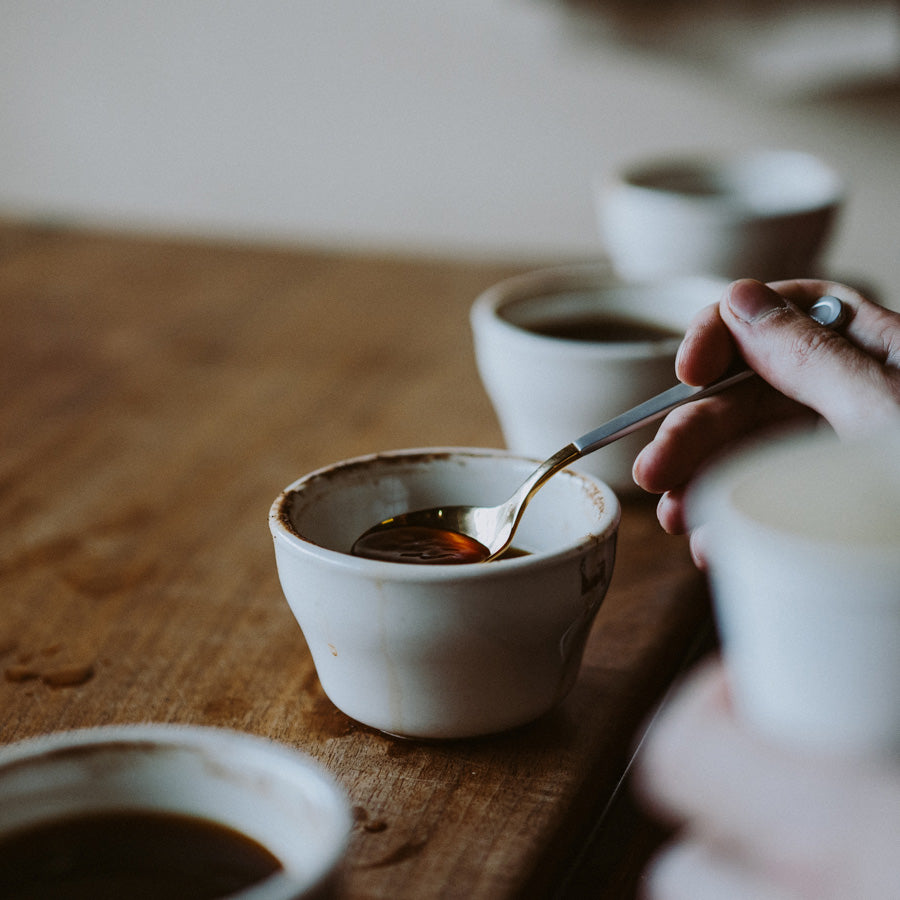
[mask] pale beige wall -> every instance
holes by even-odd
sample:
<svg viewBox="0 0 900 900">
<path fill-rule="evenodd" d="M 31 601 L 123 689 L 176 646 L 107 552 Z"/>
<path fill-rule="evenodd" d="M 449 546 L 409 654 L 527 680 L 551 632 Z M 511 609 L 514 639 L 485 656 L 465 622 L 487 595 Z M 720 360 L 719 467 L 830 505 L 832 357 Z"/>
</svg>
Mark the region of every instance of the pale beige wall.
<svg viewBox="0 0 900 900">
<path fill-rule="evenodd" d="M 97 0 L 0 0 L 0 214 L 68 217 L 85 221 L 442 253 L 474 252 L 521 257 L 598 255 L 591 184 L 632 155 L 687 150 L 725 150 L 760 144 L 819 152 L 846 175 L 850 201 L 830 255 L 835 272 L 873 281 L 893 303 L 900 297 L 900 253 L 898 247 L 900 95 L 892 91 L 826 100 L 777 98 L 733 78 L 575 33 L 556 3 L 539 0 L 324 0 L 165 0 L 116 4 Z"/>
</svg>

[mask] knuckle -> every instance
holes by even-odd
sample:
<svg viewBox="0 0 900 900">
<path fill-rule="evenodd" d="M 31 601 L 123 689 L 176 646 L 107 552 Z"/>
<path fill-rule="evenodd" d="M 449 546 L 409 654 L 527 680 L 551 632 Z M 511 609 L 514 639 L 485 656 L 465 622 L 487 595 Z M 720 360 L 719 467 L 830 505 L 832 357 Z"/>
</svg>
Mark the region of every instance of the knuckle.
<svg viewBox="0 0 900 900">
<path fill-rule="evenodd" d="M 790 356 L 799 367 L 807 367 L 816 363 L 826 353 L 832 348 L 836 348 L 843 339 L 835 333 L 823 328 L 808 328 L 792 337 L 788 350 Z"/>
</svg>

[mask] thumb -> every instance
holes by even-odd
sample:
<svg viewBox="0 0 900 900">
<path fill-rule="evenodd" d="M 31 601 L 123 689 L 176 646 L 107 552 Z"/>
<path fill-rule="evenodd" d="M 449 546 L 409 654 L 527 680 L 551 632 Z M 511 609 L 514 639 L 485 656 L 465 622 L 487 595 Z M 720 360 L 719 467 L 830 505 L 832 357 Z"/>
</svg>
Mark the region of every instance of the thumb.
<svg viewBox="0 0 900 900">
<path fill-rule="evenodd" d="M 747 364 L 778 391 L 813 410 L 826 419 L 839 434 L 850 435 L 876 426 L 889 405 L 891 415 L 896 415 L 896 407 L 889 400 L 893 393 L 887 386 L 882 364 L 842 335 L 817 323 L 802 310 L 765 284 L 750 279 L 733 282 L 721 301 L 720 313 Z"/>
</svg>

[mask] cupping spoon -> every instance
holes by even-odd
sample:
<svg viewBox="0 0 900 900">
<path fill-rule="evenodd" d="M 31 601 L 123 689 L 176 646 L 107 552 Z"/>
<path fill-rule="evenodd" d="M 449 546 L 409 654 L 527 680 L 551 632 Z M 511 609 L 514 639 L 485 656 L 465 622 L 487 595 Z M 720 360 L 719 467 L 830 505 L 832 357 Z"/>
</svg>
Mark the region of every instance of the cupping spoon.
<svg viewBox="0 0 900 900">
<path fill-rule="evenodd" d="M 538 489 L 552 476 L 575 461 L 664 416 L 676 407 L 720 392 L 754 375 L 751 369 L 743 368 L 702 387 L 679 384 L 634 407 L 566 445 L 541 464 L 507 501 L 497 506 L 487 507 L 458 505 L 437 507 L 404 513 L 385 519 L 363 533 L 353 545 L 352 552 L 356 555 L 399 562 L 426 563 L 484 562 L 494 560 L 508 549 L 527 505 Z M 839 328 L 847 319 L 849 310 L 837 297 L 823 296 L 811 307 L 808 314 L 819 323 L 831 329 Z"/>
</svg>

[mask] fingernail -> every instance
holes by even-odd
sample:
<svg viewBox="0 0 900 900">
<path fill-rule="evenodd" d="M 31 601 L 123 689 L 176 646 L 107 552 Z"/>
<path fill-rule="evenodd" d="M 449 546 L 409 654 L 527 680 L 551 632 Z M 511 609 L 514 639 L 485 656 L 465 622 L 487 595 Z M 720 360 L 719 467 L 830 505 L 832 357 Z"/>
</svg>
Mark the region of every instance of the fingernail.
<svg viewBox="0 0 900 900">
<path fill-rule="evenodd" d="M 727 300 L 728 305 L 732 313 L 738 318 L 747 323 L 752 323 L 773 310 L 786 307 L 786 303 L 781 296 L 761 282 L 745 279 L 734 283 L 730 288 Z"/>
</svg>

